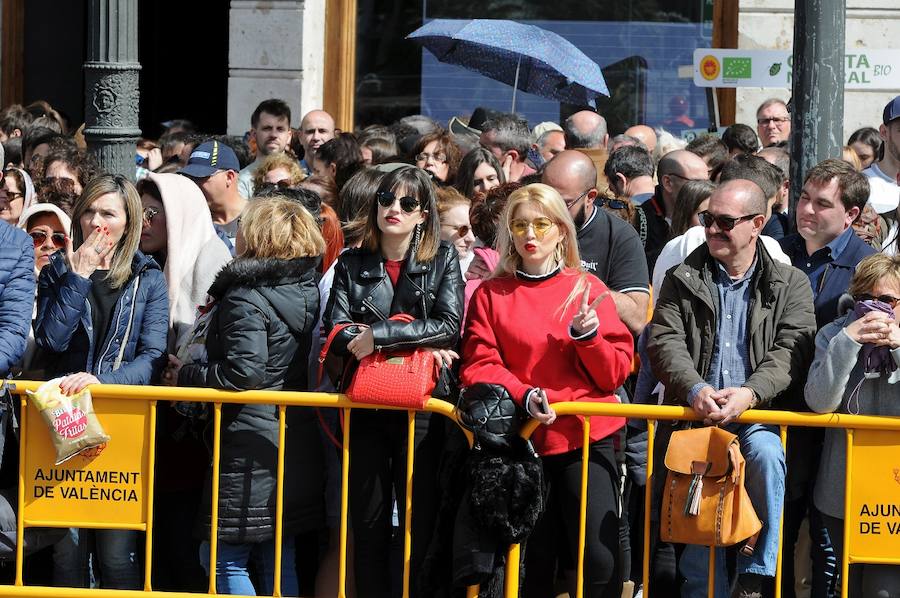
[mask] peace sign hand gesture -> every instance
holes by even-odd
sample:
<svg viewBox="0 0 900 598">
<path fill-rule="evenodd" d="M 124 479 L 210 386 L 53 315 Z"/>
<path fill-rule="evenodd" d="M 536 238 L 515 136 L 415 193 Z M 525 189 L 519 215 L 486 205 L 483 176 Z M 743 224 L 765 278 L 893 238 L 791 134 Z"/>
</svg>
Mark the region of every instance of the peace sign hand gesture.
<svg viewBox="0 0 900 598">
<path fill-rule="evenodd" d="M 588 334 L 596 330 L 599 326 L 599 319 L 596 312 L 596 307 L 611 293 L 608 290 L 602 293 L 591 302 L 589 304 L 590 284 L 584 290 L 579 310 L 574 316 L 570 325 L 575 336 L 578 337 Z"/>
<path fill-rule="evenodd" d="M 97 227 L 76 251 L 73 250 L 73 244 L 70 237 L 66 235 L 66 259 L 71 271 L 85 278 L 90 278 L 91 274 L 101 265 L 106 257 L 112 252 L 114 244 L 110 237 L 108 227 Z"/>
</svg>

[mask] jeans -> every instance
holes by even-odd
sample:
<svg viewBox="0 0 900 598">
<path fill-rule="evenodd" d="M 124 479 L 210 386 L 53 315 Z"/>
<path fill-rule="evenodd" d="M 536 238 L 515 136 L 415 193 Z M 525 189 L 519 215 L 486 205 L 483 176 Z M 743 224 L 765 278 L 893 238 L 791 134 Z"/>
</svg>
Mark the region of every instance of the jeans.
<svg viewBox="0 0 900 598">
<path fill-rule="evenodd" d="M 219 593 L 256 596 L 257 592 L 249 577 L 248 564 L 252 560 L 255 566 L 261 595 L 273 595 L 275 560 L 275 544 L 274 540 L 257 543 L 235 544 L 220 541 L 217 546 L 217 575 L 216 588 Z M 288 535 L 283 538 L 281 572 L 281 596 L 297 596 L 299 592 L 295 564 L 294 537 Z M 204 540 L 200 547 L 199 555 L 201 564 L 208 575 L 210 571 L 210 543 Z"/>
<path fill-rule="evenodd" d="M 753 556 L 748 557 L 741 554 L 737 555 L 736 574 L 751 573 L 774 578 L 777 562 L 780 521 L 784 500 L 785 478 L 785 458 L 777 426 L 754 424 L 733 424 L 724 428 L 738 436 L 741 450 L 746 462 L 745 475 L 745 486 L 758 517 L 763 524 Z M 686 581 L 681 591 L 684 598 L 707 597 L 708 566 L 709 548 L 704 546 L 686 545 L 679 561 L 679 570 Z M 727 574 L 725 549 L 716 549 L 715 567 L 715 598 L 726 598 L 729 594 L 730 581 Z"/>
<path fill-rule="evenodd" d="M 93 572 L 95 576 L 100 573 L 100 588 L 142 590 L 141 575 L 136 551 L 138 532 L 117 530 L 95 530 L 71 528 L 68 534 L 53 547 L 53 582 L 55 587 L 67 587 L 86 588 L 91 587 L 91 572 L 90 567 L 91 545 L 93 541 L 99 567 L 99 571 L 95 568 Z"/>
</svg>

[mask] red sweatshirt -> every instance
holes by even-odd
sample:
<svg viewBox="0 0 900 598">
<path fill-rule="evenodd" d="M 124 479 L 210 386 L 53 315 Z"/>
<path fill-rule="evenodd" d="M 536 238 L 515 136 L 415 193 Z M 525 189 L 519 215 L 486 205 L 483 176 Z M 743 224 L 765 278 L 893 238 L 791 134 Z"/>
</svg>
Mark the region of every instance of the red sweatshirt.
<svg viewBox="0 0 900 598">
<path fill-rule="evenodd" d="M 548 279 L 537 281 L 506 277 L 488 280 L 477 289 L 470 302 L 463 349 L 461 383 L 467 385 L 482 382 L 505 386 L 520 406 L 529 389 L 539 387 L 545 389 L 550 403 L 569 401 L 618 403 L 614 392 L 624 381 L 630 372 L 633 350 L 633 337 L 618 317 L 613 299 L 607 297 L 596 308 L 600 324 L 596 335 L 585 340 L 572 340 L 569 327 L 582 302 L 579 295 L 563 313 L 561 308 L 582 274 L 575 269 L 566 269 Z M 565 415 L 549 426 L 540 426 L 531 438 L 540 455 L 560 454 L 581 448 L 583 435 L 581 417 Z M 625 425 L 625 419 L 616 417 L 592 417 L 590 435 L 593 441 L 604 438 Z M 608 288 L 598 279 L 587 273 L 591 301 Z"/>
</svg>

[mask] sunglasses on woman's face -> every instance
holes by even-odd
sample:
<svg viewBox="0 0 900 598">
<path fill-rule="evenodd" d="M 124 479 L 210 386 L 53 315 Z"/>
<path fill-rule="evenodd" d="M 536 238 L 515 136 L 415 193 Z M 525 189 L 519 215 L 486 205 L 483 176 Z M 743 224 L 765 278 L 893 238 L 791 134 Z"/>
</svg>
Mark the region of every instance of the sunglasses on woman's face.
<svg viewBox="0 0 900 598">
<path fill-rule="evenodd" d="M 875 296 L 871 294 L 866 293 L 854 296 L 854 301 L 869 301 L 876 300 L 889 305 L 894 309 L 900 302 L 900 298 L 885 294 L 883 295 Z"/>
<path fill-rule="evenodd" d="M 467 236 L 471 229 L 470 225 L 456 225 L 445 224 L 441 225 L 450 228 L 452 228 L 459 237 L 462 238 Z"/>
<path fill-rule="evenodd" d="M 607 198 L 598 198 L 597 202 L 602 206 L 600 207 L 607 206 L 611 209 L 616 210 L 621 210 L 627 208 L 627 203 L 623 200 Z"/>
<path fill-rule="evenodd" d="M 154 218 L 160 213 L 159 209 L 151 206 L 147 206 L 149 207 L 144 208 L 142 214 L 142 219 L 145 226 L 150 226 Z"/>
<path fill-rule="evenodd" d="M 376 199 L 380 206 L 387 208 L 391 207 L 398 199 L 394 193 L 390 191 L 380 191 L 376 193 Z M 411 213 L 421 207 L 418 199 L 410 196 L 399 197 L 399 203 L 402 210 L 406 213 Z"/>
<path fill-rule="evenodd" d="M 526 235 L 529 227 L 533 228 L 535 236 L 540 242 L 555 223 L 547 217 L 540 217 L 530 221 L 523 219 L 515 219 L 510 224 L 511 232 L 516 236 L 522 237 Z"/>
<path fill-rule="evenodd" d="M 36 230 L 29 233 L 33 241 L 34 248 L 38 248 L 44 245 L 48 237 L 48 233 L 38 230 Z M 53 246 L 57 249 L 62 249 L 65 245 L 65 234 L 55 232 L 49 235 Z"/>
</svg>

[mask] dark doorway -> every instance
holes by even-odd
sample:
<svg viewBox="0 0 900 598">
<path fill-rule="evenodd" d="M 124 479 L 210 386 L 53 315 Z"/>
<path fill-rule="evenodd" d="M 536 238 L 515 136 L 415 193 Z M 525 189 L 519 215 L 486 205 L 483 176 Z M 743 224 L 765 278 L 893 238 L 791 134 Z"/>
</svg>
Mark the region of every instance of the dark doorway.
<svg viewBox="0 0 900 598">
<path fill-rule="evenodd" d="M 85 59 L 86 0 L 73 0 L 62 2 L 51 0 L 28 0 L 24 5 L 24 60 L 23 69 L 24 87 L 23 100 L 26 105 L 35 100 L 46 100 L 67 120 L 69 128 L 73 130 L 80 126 L 84 117 L 84 79 L 82 66 Z"/>
<path fill-rule="evenodd" d="M 170 0 L 155 0 L 151 2 L 139 2 L 139 55 L 142 68 L 140 78 L 140 126 L 145 137 L 156 139 L 162 130 L 160 123 L 171 119 L 187 119 L 193 122 L 202 133 L 225 133 L 227 119 L 228 57 L 228 32 L 229 2 L 218 0 L 211 2 L 190 2 Z"/>
</svg>

